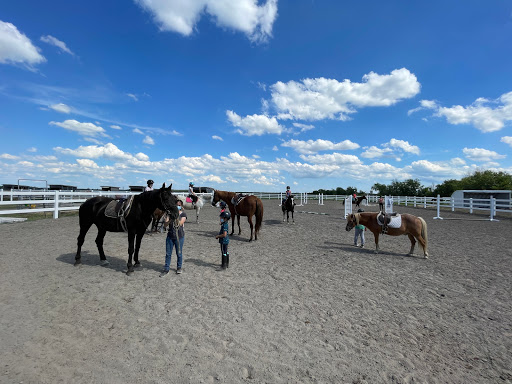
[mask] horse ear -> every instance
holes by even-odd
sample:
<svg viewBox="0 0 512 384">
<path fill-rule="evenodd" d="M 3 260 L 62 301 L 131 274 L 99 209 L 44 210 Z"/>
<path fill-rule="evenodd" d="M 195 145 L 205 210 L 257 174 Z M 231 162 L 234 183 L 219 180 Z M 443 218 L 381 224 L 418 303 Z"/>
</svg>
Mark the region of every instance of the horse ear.
<svg viewBox="0 0 512 384">
<path fill-rule="evenodd" d="M 170 191 L 172 190 L 172 182 L 167 189 Z M 164 186 L 165 188 L 165 183 Z"/>
<path fill-rule="evenodd" d="M 165 186 L 165 181 L 162 186 L 162 190 L 163 189 L 167 188 Z"/>
</svg>

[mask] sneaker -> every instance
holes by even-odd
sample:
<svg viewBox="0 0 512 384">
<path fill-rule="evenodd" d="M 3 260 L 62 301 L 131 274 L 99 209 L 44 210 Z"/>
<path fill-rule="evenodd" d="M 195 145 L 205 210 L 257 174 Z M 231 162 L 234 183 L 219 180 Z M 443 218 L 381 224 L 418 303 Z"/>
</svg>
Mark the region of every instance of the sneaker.
<svg viewBox="0 0 512 384">
<path fill-rule="evenodd" d="M 176 271 L 176 274 L 181 274 L 182 272 L 182 268 L 178 268 Z"/>
<path fill-rule="evenodd" d="M 364 248 L 364 244 L 361 244 L 360 248 Z"/>
<path fill-rule="evenodd" d="M 168 275 L 169 273 L 169 271 L 168 270 L 164 270 L 160 273 L 159 277 L 164 277 Z"/>
<path fill-rule="evenodd" d="M 355 242 L 354 247 L 357 247 L 357 244 Z"/>
</svg>

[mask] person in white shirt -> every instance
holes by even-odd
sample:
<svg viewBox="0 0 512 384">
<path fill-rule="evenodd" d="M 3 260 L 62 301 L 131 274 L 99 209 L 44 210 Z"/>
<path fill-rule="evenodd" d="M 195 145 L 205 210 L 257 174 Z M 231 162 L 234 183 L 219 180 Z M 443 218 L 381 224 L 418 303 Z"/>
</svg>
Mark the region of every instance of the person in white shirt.
<svg viewBox="0 0 512 384">
<path fill-rule="evenodd" d="M 150 179 L 150 180 L 147 181 L 147 188 L 146 186 L 145 191 L 153 191 L 153 187 L 154 181 Z"/>
</svg>

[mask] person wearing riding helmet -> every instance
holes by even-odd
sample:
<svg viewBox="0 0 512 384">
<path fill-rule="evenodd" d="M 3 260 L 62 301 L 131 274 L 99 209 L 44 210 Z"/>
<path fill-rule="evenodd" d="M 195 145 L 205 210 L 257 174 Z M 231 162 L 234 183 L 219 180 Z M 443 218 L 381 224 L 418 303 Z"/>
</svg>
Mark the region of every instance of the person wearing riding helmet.
<svg viewBox="0 0 512 384">
<path fill-rule="evenodd" d="M 198 198 L 194 191 L 194 184 L 193 182 L 189 182 L 189 193 L 188 197 L 190 197 L 192 201 L 193 206 L 195 206 L 195 202 L 196 203 Z"/>
<path fill-rule="evenodd" d="M 221 224 L 221 228 L 218 235 L 214 238 L 218 239 L 221 247 L 221 253 L 222 257 L 221 262 L 221 269 L 225 269 L 229 267 L 229 255 L 228 251 L 229 237 L 228 232 L 229 234 L 229 220 L 231 217 L 230 211 L 225 211 L 220 214 L 221 221 L 222 220 Z"/>
<path fill-rule="evenodd" d="M 147 188 L 146 186 L 145 191 L 153 191 L 153 187 L 154 181 L 150 179 L 150 180 L 147 181 Z"/>
<path fill-rule="evenodd" d="M 292 204 L 293 202 L 293 196 L 291 191 L 290 186 L 287 186 L 286 193 L 285 192 L 286 197 L 283 201 L 283 205 L 285 203 L 288 198 L 292 198 Z"/>
<path fill-rule="evenodd" d="M 219 204 L 220 208 L 221 208 L 220 213 L 220 215 L 222 215 L 222 213 L 226 211 L 226 207 L 227 207 L 226 203 L 223 201 L 222 200 Z M 221 216 L 220 221 L 220 225 L 221 224 L 223 223 L 223 219 Z"/>
</svg>

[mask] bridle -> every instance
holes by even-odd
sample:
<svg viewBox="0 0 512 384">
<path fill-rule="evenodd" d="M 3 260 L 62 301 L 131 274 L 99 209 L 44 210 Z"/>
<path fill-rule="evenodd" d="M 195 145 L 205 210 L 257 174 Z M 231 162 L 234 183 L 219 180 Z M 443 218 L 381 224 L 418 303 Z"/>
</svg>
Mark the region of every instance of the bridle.
<svg viewBox="0 0 512 384">
<path fill-rule="evenodd" d="M 163 198 L 162 196 L 163 194 L 162 190 L 160 193 L 160 198 L 163 209 L 164 207 L 165 212 L 169 214 L 171 213 L 171 209 L 172 205 L 167 205 L 167 203 Z"/>
</svg>

